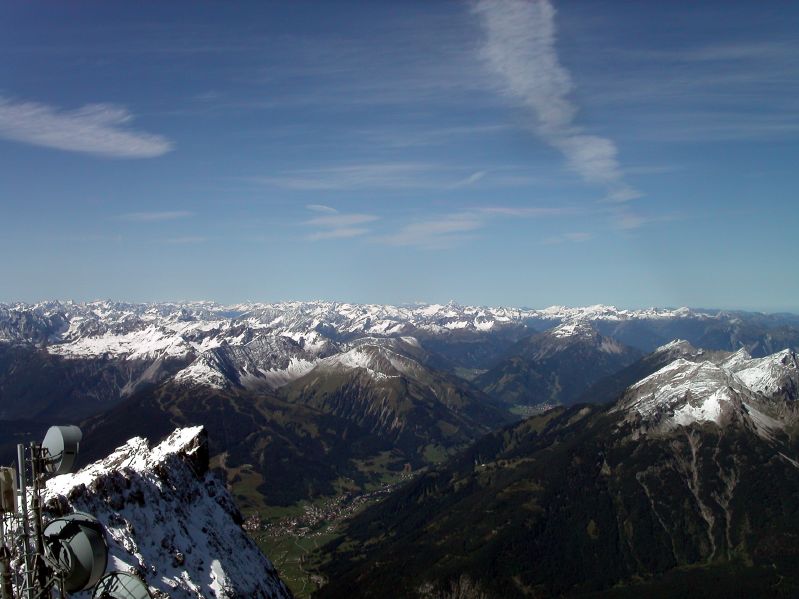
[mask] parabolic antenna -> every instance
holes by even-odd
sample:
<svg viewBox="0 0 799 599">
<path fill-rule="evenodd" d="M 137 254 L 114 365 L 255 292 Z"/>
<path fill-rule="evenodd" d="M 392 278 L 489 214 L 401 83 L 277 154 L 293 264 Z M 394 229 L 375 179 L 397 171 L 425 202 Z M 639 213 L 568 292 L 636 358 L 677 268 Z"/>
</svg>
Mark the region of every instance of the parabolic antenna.
<svg viewBox="0 0 799 599">
<path fill-rule="evenodd" d="M 49 522 L 43 533 L 47 559 L 60 576 L 64 578 L 65 590 L 71 593 L 91 588 L 100 580 L 107 566 L 108 554 L 103 527 L 93 516 L 83 513 L 77 512 Z"/>
<path fill-rule="evenodd" d="M 67 426 L 54 426 L 49 428 L 42 444 L 42 449 L 45 460 L 45 467 L 48 473 L 58 475 L 71 472 L 77 458 L 79 444 L 82 438 L 82 431 L 76 426 L 69 425 Z"/>
<path fill-rule="evenodd" d="M 137 577 L 131 574 L 122 572 L 112 572 L 103 577 L 95 587 L 92 596 L 93 599 L 153 599 L 146 584 Z"/>
</svg>

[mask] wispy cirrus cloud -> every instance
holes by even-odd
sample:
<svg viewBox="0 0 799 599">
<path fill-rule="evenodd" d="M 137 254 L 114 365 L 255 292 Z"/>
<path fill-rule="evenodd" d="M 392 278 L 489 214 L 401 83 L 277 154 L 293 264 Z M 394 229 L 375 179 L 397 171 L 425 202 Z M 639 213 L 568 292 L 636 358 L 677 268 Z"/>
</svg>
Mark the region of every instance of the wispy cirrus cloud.
<svg viewBox="0 0 799 599">
<path fill-rule="evenodd" d="M 309 210 L 316 212 L 331 213 L 337 213 L 338 211 L 334 208 L 326 205 L 318 204 L 309 204 L 304 207 Z"/>
<path fill-rule="evenodd" d="M 410 246 L 426 249 L 447 249 L 459 245 L 476 237 L 478 231 L 490 226 L 494 221 L 510 218 L 526 218 L 531 219 L 570 216 L 582 213 L 572 207 L 564 206 L 558 207 L 536 206 L 477 206 L 461 212 L 437 215 L 411 222 L 399 228 L 396 232 L 373 238 L 374 241 L 388 245 L 399 246 Z"/>
<path fill-rule="evenodd" d="M 612 223 L 615 228 L 624 231 L 632 231 L 640 228 L 648 224 L 669 222 L 686 219 L 685 215 L 674 214 L 656 215 L 652 215 L 635 213 L 625 209 L 621 209 L 612 213 Z"/>
<path fill-rule="evenodd" d="M 477 140 L 484 140 L 487 136 L 507 132 L 512 126 L 506 123 L 487 123 L 435 128 L 412 126 L 398 128 L 363 130 L 354 132 L 371 143 L 386 147 L 400 148 L 443 145 L 455 142 L 468 142 L 471 137 Z"/>
<path fill-rule="evenodd" d="M 472 233 L 485 226 L 485 218 L 473 213 L 460 213 L 443 215 L 433 218 L 410 223 L 402 227 L 396 233 L 376 238 L 376 241 L 389 245 L 400 246 L 414 246 L 426 249 L 442 249 L 451 247 L 471 237 Z"/>
<path fill-rule="evenodd" d="M 172 141 L 163 136 L 134 130 L 124 127 L 134 118 L 124 107 L 107 104 L 88 104 L 76 110 L 63 110 L 41 103 L 16 101 L 0 96 L 0 138 L 40 146 L 113 158 L 147 158 L 160 156 L 174 149 Z"/>
<path fill-rule="evenodd" d="M 198 236 L 180 236 L 178 237 L 173 237 L 165 239 L 164 242 L 170 245 L 189 245 L 200 244 L 204 243 L 208 241 L 208 237 Z"/>
<path fill-rule="evenodd" d="M 334 208 L 319 204 L 310 204 L 305 207 L 309 210 L 323 214 L 304 221 L 304 225 L 317 229 L 305 237 L 312 241 L 328 239 L 341 239 L 361 236 L 371 232 L 365 225 L 380 219 L 376 215 L 357 213 L 341 213 Z"/>
<path fill-rule="evenodd" d="M 453 172 L 453 169 L 433 164 L 406 162 L 390 162 L 386 163 L 373 163 L 351 164 L 326 167 L 290 170 L 271 176 L 255 177 L 254 181 L 290 190 L 309 191 L 333 191 L 371 189 L 418 189 L 427 188 L 442 189 L 451 188 L 464 180 L 463 168 Z"/>
<path fill-rule="evenodd" d="M 327 230 L 317 231 L 306 236 L 307 240 L 314 241 L 329 239 L 341 239 L 362 236 L 369 233 L 370 229 L 363 227 L 340 227 Z"/>
<path fill-rule="evenodd" d="M 483 57 L 489 66 L 502 80 L 504 93 L 520 102 L 530 110 L 536 119 L 535 129 L 540 137 L 563 154 L 569 167 L 587 182 L 606 187 L 608 201 L 624 202 L 640 197 L 641 193 L 626 183 L 617 156 L 618 152 L 613 140 L 585 133 L 575 122 L 577 108 L 568 96 L 574 89 L 574 84 L 568 71 L 560 64 L 555 47 L 556 29 L 554 18 L 556 12 L 549 0 L 478 0 L 473 6 L 474 12 L 480 17 L 486 35 L 482 50 Z"/>
<path fill-rule="evenodd" d="M 486 206 L 475 208 L 475 211 L 485 214 L 501 216 L 522 217 L 549 217 L 573 215 L 587 212 L 584 210 L 577 210 L 576 208 L 568 206 L 550 207 L 534 206 L 530 207 L 520 206 Z"/>
<path fill-rule="evenodd" d="M 337 213 L 328 215 L 316 217 L 309 220 L 304 223 L 311 226 L 334 227 L 344 227 L 348 226 L 359 225 L 377 220 L 378 216 L 367 214 L 351 214 Z"/>
<path fill-rule="evenodd" d="M 466 187 L 478 182 L 486 176 L 487 172 L 483 170 L 477 171 L 453 184 L 453 187 Z"/>
<path fill-rule="evenodd" d="M 578 243 L 590 240 L 594 236 L 590 233 L 584 232 L 569 232 L 558 235 L 548 237 L 542 240 L 541 244 L 548 245 L 553 245 L 571 242 L 572 243 Z"/>
<path fill-rule="evenodd" d="M 192 217 L 195 213 L 188 211 L 153 211 L 151 212 L 134 212 L 121 214 L 116 217 L 116 220 L 128 222 L 156 222 L 176 220 Z"/>
</svg>

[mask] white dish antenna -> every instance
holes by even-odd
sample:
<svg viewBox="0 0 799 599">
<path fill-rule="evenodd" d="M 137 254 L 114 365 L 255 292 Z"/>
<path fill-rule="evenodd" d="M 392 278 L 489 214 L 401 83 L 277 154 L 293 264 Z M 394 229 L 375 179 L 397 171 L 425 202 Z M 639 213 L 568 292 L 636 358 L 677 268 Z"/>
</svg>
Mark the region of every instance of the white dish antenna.
<svg viewBox="0 0 799 599">
<path fill-rule="evenodd" d="M 137 577 L 131 574 L 122 572 L 112 572 L 103 577 L 96 586 L 92 595 L 92 599 L 153 599 L 146 584 Z"/>
<path fill-rule="evenodd" d="M 82 438 L 82 431 L 76 426 L 69 425 L 65 426 L 53 426 L 48 429 L 42 444 L 42 450 L 47 472 L 52 475 L 58 475 L 71 472 L 76 461 L 80 442 Z"/>
<path fill-rule="evenodd" d="M 66 591 L 70 593 L 88 589 L 98 583 L 106 569 L 108 558 L 108 551 L 102 526 L 92 515 L 78 512 L 50 521 L 43 533 L 46 557 L 59 576 L 63 578 Z"/>
</svg>

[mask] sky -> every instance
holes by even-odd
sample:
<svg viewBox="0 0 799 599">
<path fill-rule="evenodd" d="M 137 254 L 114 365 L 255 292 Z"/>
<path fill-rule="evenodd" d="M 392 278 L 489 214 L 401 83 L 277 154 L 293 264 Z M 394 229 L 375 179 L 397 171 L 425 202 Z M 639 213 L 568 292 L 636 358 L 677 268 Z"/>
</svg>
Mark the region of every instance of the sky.
<svg viewBox="0 0 799 599">
<path fill-rule="evenodd" d="M 378 303 L 444 302 L 535 307 L 605 303 L 623 307 L 680 306 L 799 312 L 799 269 L 796 264 L 799 222 L 799 3 L 506 0 L 330 2 L 0 2 L 0 302 L 57 299 L 269 301 L 318 299 Z"/>
</svg>

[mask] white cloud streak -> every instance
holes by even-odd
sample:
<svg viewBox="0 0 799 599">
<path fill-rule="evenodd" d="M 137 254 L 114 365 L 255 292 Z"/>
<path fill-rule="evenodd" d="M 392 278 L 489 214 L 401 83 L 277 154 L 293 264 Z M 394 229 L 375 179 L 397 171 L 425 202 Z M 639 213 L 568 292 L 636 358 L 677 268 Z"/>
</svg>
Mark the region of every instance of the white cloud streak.
<svg viewBox="0 0 799 599">
<path fill-rule="evenodd" d="M 329 213 L 336 213 L 339 211 L 332 207 L 320 204 L 309 204 L 304 207 L 309 210 L 316 212 Z"/>
<path fill-rule="evenodd" d="M 627 231 L 632 231 L 649 224 L 669 222 L 680 220 L 684 220 L 687 216 L 678 214 L 654 215 L 644 215 L 635 213 L 625 209 L 621 209 L 612 214 L 612 222 L 616 229 Z"/>
<path fill-rule="evenodd" d="M 319 231 L 308 235 L 307 239 L 314 241 L 328 239 L 337 239 L 348 238 L 365 235 L 369 232 L 369 229 L 356 227 L 344 227 L 323 231 Z"/>
<path fill-rule="evenodd" d="M 255 182 L 290 190 L 307 191 L 354 191 L 367 189 L 396 190 L 430 189 L 441 190 L 451 190 L 476 184 L 488 174 L 486 170 L 475 170 L 464 167 L 454 167 L 445 165 L 409 162 L 375 163 L 351 164 L 327 167 L 291 170 L 273 175 L 250 178 Z M 306 206 L 313 211 L 321 211 L 318 204 Z"/>
<path fill-rule="evenodd" d="M 453 186 L 454 188 L 470 186 L 478 182 L 486 176 L 487 172 L 485 171 L 477 171 L 457 182 Z"/>
<path fill-rule="evenodd" d="M 488 226 L 497 219 L 518 218 L 549 218 L 577 214 L 572 207 L 540 207 L 485 206 L 483 207 L 474 207 L 462 212 L 438 215 L 406 224 L 394 233 L 373 238 L 374 241 L 388 245 L 399 246 L 412 246 L 424 249 L 447 249 L 474 238 L 477 231 Z"/>
<path fill-rule="evenodd" d="M 119 220 L 129 222 L 157 222 L 184 219 L 193 216 L 193 213 L 188 211 L 157 211 L 155 212 L 137 212 L 121 214 L 116 217 Z"/>
<path fill-rule="evenodd" d="M 15 102 L 0 95 L 0 138 L 40 146 L 113 158 L 147 158 L 160 156 L 172 150 L 174 143 L 162 136 L 123 128 L 133 117 L 125 108 L 107 104 L 89 104 L 75 110 L 66 111 L 35 102 Z"/>
<path fill-rule="evenodd" d="M 469 213 L 444 215 L 431 219 L 407 224 L 394 234 L 378 238 L 376 240 L 387 245 L 404 246 L 415 246 L 427 249 L 442 249 L 454 246 L 470 236 L 469 234 L 485 226 L 485 220 L 478 215 Z"/>
<path fill-rule="evenodd" d="M 580 213 L 585 213 L 585 211 L 578 211 L 570 207 L 525 207 L 503 206 L 486 206 L 475 209 L 478 211 L 485 214 L 501 216 L 520 217 L 551 217 L 572 215 Z"/>
<path fill-rule="evenodd" d="M 313 226 L 330 227 L 343 227 L 366 223 L 374 221 L 378 219 L 376 215 L 362 214 L 332 214 L 321 216 L 310 219 L 305 224 Z"/>
<path fill-rule="evenodd" d="M 376 215 L 354 213 L 348 214 L 338 212 L 335 208 L 318 204 L 312 204 L 305 207 L 309 210 L 323 214 L 303 222 L 304 225 L 318 229 L 307 235 L 306 239 L 313 241 L 328 239 L 337 239 L 350 238 L 364 235 L 370 232 L 369 228 L 362 226 L 380 219 Z"/>
<path fill-rule="evenodd" d="M 575 87 L 569 73 L 559 62 L 555 47 L 556 31 L 554 18 L 555 11 L 549 0 L 478 0 L 473 6 L 474 12 L 480 16 L 487 37 L 481 51 L 489 67 L 502 79 L 504 93 L 525 105 L 536 117 L 536 131 L 545 141 L 563 154 L 569 167 L 587 182 L 604 186 L 608 191 L 606 199 L 613 202 L 624 202 L 640 197 L 640 193 L 625 182 L 617 156 L 617 149 L 613 141 L 603 137 L 586 134 L 575 123 L 577 108 L 568 97 Z"/>
<path fill-rule="evenodd" d="M 165 240 L 166 243 L 172 245 L 189 245 L 200 244 L 204 243 L 209 240 L 205 237 L 199 236 L 183 236 L 177 237 L 169 238 Z"/>
<path fill-rule="evenodd" d="M 576 243 L 584 242 L 590 240 L 594 236 L 590 233 L 584 232 L 570 232 L 559 235 L 548 237 L 542 240 L 542 244 L 547 245 L 561 244 L 569 242 Z"/>
</svg>

